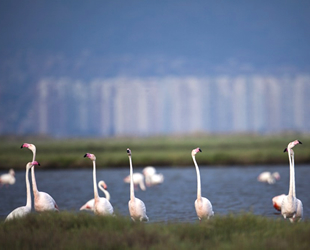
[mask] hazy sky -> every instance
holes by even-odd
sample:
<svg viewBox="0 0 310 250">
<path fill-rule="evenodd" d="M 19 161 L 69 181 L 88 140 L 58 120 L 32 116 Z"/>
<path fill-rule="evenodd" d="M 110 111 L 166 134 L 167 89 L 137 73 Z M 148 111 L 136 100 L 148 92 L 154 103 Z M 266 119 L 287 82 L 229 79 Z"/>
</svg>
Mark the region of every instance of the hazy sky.
<svg viewBox="0 0 310 250">
<path fill-rule="evenodd" d="M 280 64 L 284 66 L 294 66 L 302 68 L 310 65 L 310 51 L 308 47 L 310 43 L 310 1 L 281 0 L 277 1 L 181 1 L 177 0 L 169 1 L 129 1 L 125 0 L 101 1 L 35 1 L 12 0 L 0 2 L 0 27 L 1 31 L 0 50 L 1 54 L 11 53 L 29 50 L 39 54 L 49 54 L 60 53 L 64 56 L 90 55 L 115 58 L 113 60 L 135 60 L 132 58 L 155 58 L 159 60 L 174 59 L 176 63 L 182 63 L 182 60 L 194 60 L 208 63 L 223 64 L 241 64 L 245 67 L 260 67 L 265 65 L 276 66 Z"/>
<path fill-rule="evenodd" d="M 50 1 L 38 0 L 1 0 L 0 8 L 0 130 L 16 131 L 18 127 L 28 127 L 31 122 L 31 107 L 37 106 L 37 86 L 43 79 L 55 79 L 55 82 L 66 81 L 90 83 L 98 79 L 128 77 L 132 79 L 154 77 L 158 79 L 165 79 L 170 76 L 180 79 L 189 77 L 227 77 L 232 79 L 239 76 L 274 77 L 281 80 L 283 76 L 291 79 L 310 72 L 310 0 L 303 0 L 245 0 L 197 1 L 167 0 L 146 1 L 124 0 L 99 1 L 73 0 L 54 0 Z"/>
</svg>

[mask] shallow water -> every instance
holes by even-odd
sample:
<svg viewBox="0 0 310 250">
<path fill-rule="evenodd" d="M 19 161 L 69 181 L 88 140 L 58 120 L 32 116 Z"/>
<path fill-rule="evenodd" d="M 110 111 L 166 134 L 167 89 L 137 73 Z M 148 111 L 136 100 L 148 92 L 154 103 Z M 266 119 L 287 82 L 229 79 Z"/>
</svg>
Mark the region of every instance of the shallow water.
<svg viewBox="0 0 310 250">
<path fill-rule="evenodd" d="M 252 212 L 256 214 L 276 218 L 281 216 L 272 206 L 271 200 L 274 196 L 288 192 L 289 171 L 288 166 L 220 167 L 200 166 L 202 187 L 202 195 L 211 201 L 215 214 L 225 215 L 229 213 Z M 197 189 L 196 174 L 194 166 L 184 168 L 157 168 L 157 172 L 163 174 L 165 179 L 163 184 L 147 188 L 145 192 L 137 188 L 134 195 L 144 201 L 150 221 L 156 222 L 177 221 L 186 221 L 191 222 L 197 220 L 194 205 Z M 87 201 L 93 197 L 92 169 L 56 170 L 41 170 L 37 166 L 36 175 L 38 190 L 48 192 L 56 201 L 60 209 L 80 213 L 79 208 Z M 97 181 L 106 180 L 111 197 L 110 201 L 116 212 L 125 216 L 129 216 L 128 208 L 129 194 L 129 184 L 123 182 L 123 178 L 129 174 L 129 169 L 111 169 L 97 170 Z M 25 171 L 16 171 L 16 183 L 12 186 L 0 188 L 1 205 L 0 210 L 0 215 L 3 219 L 15 208 L 26 204 Z M 303 202 L 304 212 L 304 218 L 309 218 L 310 212 L 310 198 L 308 194 L 310 187 L 309 177 L 310 169 L 308 165 L 296 165 L 296 187 L 297 197 Z M 273 185 L 258 182 L 256 178 L 262 171 L 279 172 L 282 178 Z M 135 168 L 133 172 L 141 172 L 142 168 Z M 100 197 L 104 194 L 99 189 Z"/>
</svg>

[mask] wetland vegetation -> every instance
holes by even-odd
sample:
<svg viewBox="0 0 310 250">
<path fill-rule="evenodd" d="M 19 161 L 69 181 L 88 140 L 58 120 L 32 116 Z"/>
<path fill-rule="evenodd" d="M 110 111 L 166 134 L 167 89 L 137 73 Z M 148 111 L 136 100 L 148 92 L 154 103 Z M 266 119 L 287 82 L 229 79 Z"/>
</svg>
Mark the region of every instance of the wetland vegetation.
<svg viewBox="0 0 310 250">
<path fill-rule="evenodd" d="M 23 142 L 34 143 L 37 148 L 37 159 L 41 164 L 41 168 L 76 168 L 85 167 L 85 162 L 82 158 L 86 152 L 94 153 L 97 157 L 97 164 L 98 168 L 106 168 L 127 167 L 128 163 L 126 148 L 130 147 L 134 157 L 136 167 L 142 167 L 147 165 L 162 166 L 175 166 L 179 167 L 191 165 L 192 161 L 190 154 L 193 148 L 200 147 L 203 152 L 200 156 L 200 165 L 252 165 L 275 164 L 287 164 L 287 158 L 283 154 L 283 150 L 289 142 L 298 139 L 304 143 L 298 149 L 298 159 L 296 156 L 296 161 L 300 164 L 306 164 L 310 163 L 310 156 L 309 152 L 310 138 L 310 134 L 294 134 L 262 135 L 246 134 L 218 135 L 197 134 L 193 135 L 173 136 L 143 137 L 101 138 L 77 138 L 55 139 L 47 137 L 39 137 L 33 136 L 22 137 L 2 136 L 0 147 L 0 168 L 7 169 L 11 167 L 16 168 L 24 169 L 25 162 L 29 162 L 32 158 L 30 150 L 21 150 L 20 147 Z"/>
<path fill-rule="evenodd" d="M 252 249 L 309 249 L 310 245 L 310 222 L 308 221 L 292 224 L 287 220 L 280 219 L 272 219 L 247 213 L 237 215 L 231 214 L 224 216 L 216 216 L 207 221 L 191 223 L 134 223 L 128 218 L 119 216 L 113 217 L 104 217 L 94 216 L 88 213 L 76 213 L 64 212 L 56 213 L 50 212 L 41 214 L 33 213 L 24 218 L 7 222 L 0 222 L 0 240 L 2 249 Z"/>
</svg>

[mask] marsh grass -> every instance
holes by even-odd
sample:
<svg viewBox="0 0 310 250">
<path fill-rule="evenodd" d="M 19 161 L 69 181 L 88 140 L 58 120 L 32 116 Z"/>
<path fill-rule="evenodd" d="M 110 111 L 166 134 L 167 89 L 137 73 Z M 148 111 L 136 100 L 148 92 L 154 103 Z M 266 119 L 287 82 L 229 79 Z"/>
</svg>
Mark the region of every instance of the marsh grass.
<svg viewBox="0 0 310 250">
<path fill-rule="evenodd" d="M 201 135 L 145 137 L 130 138 L 72 139 L 59 139 L 35 137 L 1 137 L 0 152 L 0 168 L 7 168 L 11 167 L 24 169 L 24 165 L 32 159 L 32 155 L 30 151 L 26 149 L 20 149 L 21 143 L 26 142 L 35 144 L 37 148 L 37 159 L 41 164 L 41 168 L 78 168 L 85 167 L 85 161 L 83 157 L 86 152 L 94 153 L 97 157 L 97 168 L 127 167 L 128 163 L 126 148 L 130 146 L 134 159 L 135 167 L 143 167 L 147 165 L 162 166 L 187 166 L 192 164 L 190 153 L 193 148 L 198 147 L 202 149 L 203 153 L 199 155 L 199 165 L 247 165 L 270 164 L 287 164 L 287 157 L 283 154 L 283 150 L 289 142 L 299 138 L 304 144 L 298 147 L 298 156 L 295 161 L 299 164 L 305 164 L 310 163 L 309 144 L 310 146 L 310 135 L 304 134 L 262 135 L 209 135 L 201 134 Z"/>
<path fill-rule="evenodd" d="M 80 213 L 63 212 L 59 213 L 49 213 L 37 214 L 33 213 L 24 218 L 7 222 L 0 222 L 0 235 L 1 249 L 252 249 L 310 249 L 310 221 L 304 221 L 294 224 L 282 219 L 277 220 L 251 214 L 241 214 L 237 215 L 231 214 L 224 216 L 216 216 L 208 221 L 189 223 L 150 223 L 134 223 L 128 218 L 119 216 L 113 217 L 102 217 L 94 216 L 88 213 Z"/>
</svg>

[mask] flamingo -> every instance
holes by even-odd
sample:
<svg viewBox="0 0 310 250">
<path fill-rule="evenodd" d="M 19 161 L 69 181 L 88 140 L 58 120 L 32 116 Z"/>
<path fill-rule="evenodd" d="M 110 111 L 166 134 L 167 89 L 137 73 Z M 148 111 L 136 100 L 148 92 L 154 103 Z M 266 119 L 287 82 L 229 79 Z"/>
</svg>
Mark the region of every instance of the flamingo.
<svg viewBox="0 0 310 250">
<path fill-rule="evenodd" d="M 5 221 L 17 218 L 20 218 L 25 216 L 31 212 L 31 207 L 32 209 L 31 202 L 31 193 L 28 175 L 29 171 L 30 168 L 34 165 L 41 165 L 36 161 L 32 162 L 28 162 L 26 166 L 26 172 L 25 176 L 26 184 L 26 192 L 27 196 L 26 205 L 24 206 L 19 207 L 15 209 L 6 217 Z"/>
<path fill-rule="evenodd" d="M 112 215 L 113 213 L 113 208 L 110 202 L 106 198 L 102 197 L 99 196 L 97 187 L 96 182 L 97 184 L 96 177 L 96 157 L 95 155 L 90 153 L 87 153 L 83 156 L 89 158 L 93 163 L 93 178 L 94 198 L 94 204 L 93 209 L 95 214 L 98 215 Z"/>
<path fill-rule="evenodd" d="M 274 172 L 274 173 L 269 172 L 265 171 L 267 172 L 262 172 L 257 178 L 258 181 L 261 182 L 265 182 L 269 184 L 273 184 L 278 180 L 280 179 L 280 174 L 278 172 Z"/>
<path fill-rule="evenodd" d="M 4 174 L 3 173 L 0 177 L 0 183 L 1 187 L 3 185 L 9 186 L 7 185 L 13 185 L 15 182 L 16 181 L 15 176 L 15 171 L 12 169 L 10 169 L 8 173 Z"/>
<path fill-rule="evenodd" d="M 151 166 L 148 166 L 144 168 L 142 172 L 145 177 L 145 181 L 147 186 L 151 186 L 163 183 L 164 179 L 164 178 L 163 174 L 157 174 L 155 168 Z"/>
<path fill-rule="evenodd" d="M 34 164 L 31 169 L 32 182 L 32 186 L 34 197 L 34 206 L 35 210 L 39 212 L 48 211 L 59 211 L 58 205 L 57 205 L 55 201 L 48 193 L 44 192 L 38 190 L 36 182 L 34 167 Z M 31 150 L 33 154 L 33 158 L 32 162 L 36 161 L 35 160 L 36 154 L 36 148 L 34 144 L 25 143 L 21 145 L 21 148 L 27 148 Z"/>
<path fill-rule="evenodd" d="M 284 196 L 281 206 L 281 213 L 285 219 L 289 218 L 291 222 L 299 221 L 302 219 L 303 213 L 303 206 L 301 201 L 296 197 L 295 184 L 295 179 L 294 158 L 294 152 L 292 148 L 296 145 L 298 144 L 302 144 L 299 140 L 295 140 L 295 141 L 289 143 L 287 147 L 287 148 L 284 149 L 284 152 L 288 151 L 289 162 L 290 166 L 290 178 L 289 191 L 288 195 Z"/>
<path fill-rule="evenodd" d="M 100 182 L 99 180 L 98 186 L 103 192 L 105 194 L 105 198 L 109 201 L 110 201 L 110 195 L 108 191 L 107 190 L 106 191 L 107 187 L 106 183 L 102 180 Z M 92 199 L 90 200 L 83 205 L 80 209 L 81 210 L 93 210 L 94 204 L 94 199 Z"/>
<path fill-rule="evenodd" d="M 144 182 L 144 178 L 143 174 L 139 173 L 133 173 L 133 179 L 134 187 L 138 186 L 139 184 L 140 189 L 144 191 L 146 190 L 146 188 Z M 131 176 L 129 175 L 125 177 L 124 180 L 125 183 L 130 183 L 131 179 Z"/>
<path fill-rule="evenodd" d="M 202 152 L 203 151 L 199 148 L 195 148 L 197 149 L 193 149 L 191 153 L 194 164 L 196 169 L 197 177 L 197 198 L 195 201 L 195 207 L 197 215 L 200 221 L 204 218 L 210 219 L 209 218 L 214 215 L 214 213 L 212 209 L 212 205 L 210 201 L 206 198 L 201 196 L 201 184 L 199 167 L 198 166 L 195 157 L 198 152 Z"/>
<path fill-rule="evenodd" d="M 143 201 L 135 197 L 134 190 L 133 175 L 133 171 L 131 155 L 131 151 L 128 147 L 127 150 L 127 152 L 129 160 L 130 166 L 130 178 L 131 176 L 130 185 L 130 199 L 128 203 L 129 211 L 131 217 L 133 221 L 138 221 L 136 220 L 143 221 L 148 221 L 149 219 L 147 215 L 146 214 L 146 209 L 145 205 Z"/>
</svg>

